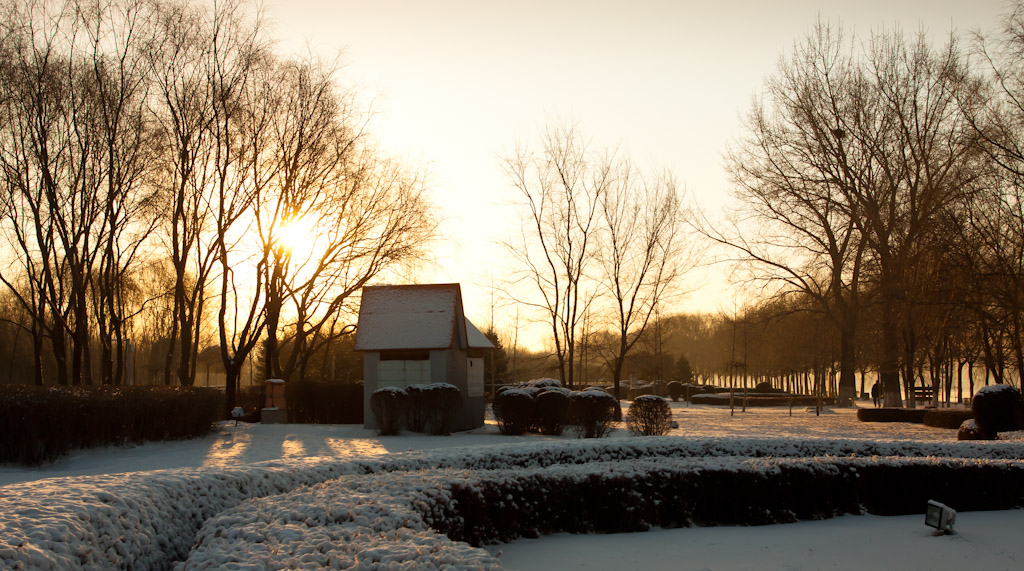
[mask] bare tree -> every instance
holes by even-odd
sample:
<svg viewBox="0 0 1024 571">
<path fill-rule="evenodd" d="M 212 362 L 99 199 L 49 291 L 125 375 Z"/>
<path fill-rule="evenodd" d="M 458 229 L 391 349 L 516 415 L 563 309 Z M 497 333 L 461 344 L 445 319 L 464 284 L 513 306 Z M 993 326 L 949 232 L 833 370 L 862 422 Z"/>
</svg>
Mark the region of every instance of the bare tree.
<svg viewBox="0 0 1024 571">
<path fill-rule="evenodd" d="M 852 135 L 847 139 L 836 137 L 840 144 L 855 142 L 864 147 L 872 160 L 874 177 L 842 186 L 848 201 L 856 209 L 858 228 L 868 243 L 874 265 L 876 290 L 882 307 L 881 316 L 882 345 L 880 370 L 886 406 L 900 405 L 898 377 L 901 358 L 898 349 L 902 343 L 905 378 L 912 378 L 917 342 L 910 295 L 920 274 L 914 272 L 925 263 L 944 212 L 974 187 L 978 174 L 975 139 L 954 96 L 965 76 L 957 44 L 951 40 L 941 51 L 933 50 L 922 33 L 909 41 L 897 33 L 874 36 L 865 66 L 865 86 L 870 97 L 864 97 L 863 112 L 839 127 Z"/>
<path fill-rule="evenodd" d="M 310 358 L 326 344 L 353 331 L 353 327 L 337 327 L 338 317 L 353 318 L 355 293 L 386 270 L 411 261 L 424 252 L 436 229 L 421 175 L 386 157 L 373 147 L 365 133 L 366 116 L 357 109 L 354 94 L 337 88 L 334 66 L 315 61 L 278 61 L 271 76 L 275 108 L 261 169 L 268 173 L 267 183 L 256 195 L 256 223 L 261 249 L 267 253 L 263 279 L 267 326 L 264 362 L 266 376 L 302 380 Z"/>
<path fill-rule="evenodd" d="M 815 302 L 810 307 L 828 317 L 840 335 L 840 404 L 850 405 L 855 395 L 855 352 L 865 245 L 852 208 L 842 191 L 843 185 L 853 185 L 870 176 L 871 163 L 857 145 L 843 145 L 843 118 L 857 113 L 861 104 L 859 71 L 854 61 L 852 44 L 840 29 L 819 21 L 807 38 L 797 45 L 791 57 L 781 60 L 777 72 L 766 81 L 765 93 L 753 106 L 745 122 L 746 137 L 728 153 L 728 163 L 742 207 L 728 232 L 704 220 L 702 233 L 740 253 L 736 260 L 748 266 L 754 280 L 762 282 L 782 297 L 797 294 Z"/>
<path fill-rule="evenodd" d="M 183 2 L 168 2 L 160 5 L 157 15 L 156 33 L 149 47 L 149 62 L 153 69 L 155 117 L 161 138 L 159 145 L 163 151 L 159 184 L 163 206 L 161 234 L 174 275 L 171 297 L 173 301 L 172 318 L 168 332 L 163 376 L 164 384 L 171 384 L 173 374 L 180 385 L 191 385 L 194 380 L 194 362 L 203 325 L 203 318 L 216 258 L 215 219 L 217 211 L 210 194 L 214 179 L 213 158 L 214 82 L 214 39 L 218 37 L 220 19 Z M 221 14 L 233 6 L 230 2 Z"/>
<path fill-rule="evenodd" d="M 593 155 L 575 128 L 552 128 L 545 133 L 539 154 L 522 147 L 503 161 L 506 174 L 524 202 L 525 219 L 517 242 L 506 242 L 506 248 L 522 268 L 517 280 L 534 292 L 530 297 L 518 301 L 543 313 L 550 326 L 561 379 L 570 387 L 574 386 L 574 368 L 579 330 L 583 316 L 596 290 L 588 272 L 592 271 L 599 230 L 600 203 L 615 175 L 616 163 L 614 157 Z"/>
<path fill-rule="evenodd" d="M 744 194 L 759 220 L 770 220 L 782 233 L 767 229 L 763 237 L 749 242 L 719 236 L 719 240 L 737 245 L 747 258 L 770 270 L 766 275 L 816 299 L 841 330 L 841 388 L 844 401 L 854 393 L 854 344 L 861 282 L 867 277 L 881 304 L 881 378 L 887 406 L 900 406 L 899 364 L 904 362 L 906 378 L 912 378 L 919 324 L 914 323 L 914 291 L 920 291 L 925 274 L 920 271 L 931 254 L 943 214 L 960 195 L 970 189 L 976 176 L 973 141 L 952 95 L 963 78 L 962 62 L 954 42 L 935 52 L 922 34 L 909 41 L 897 33 L 875 35 L 862 56 L 843 40 L 840 32 L 820 23 L 767 87 L 773 105 L 768 112 L 757 105 L 750 121 L 752 137 L 730 160 Z"/>
<path fill-rule="evenodd" d="M 621 398 L 620 381 L 627 356 L 647 329 L 648 324 L 684 273 L 684 264 L 693 264 L 693 256 L 682 260 L 687 245 L 681 236 L 682 210 L 675 182 L 668 174 L 645 178 L 630 165 L 624 163 L 600 200 L 601 218 L 603 234 L 598 255 L 602 271 L 601 279 L 611 303 L 613 315 L 614 343 L 608 356 L 616 397 Z"/>
<path fill-rule="evenodd" d="M 144 57 L 145 41 L 152 30 L 148 6 L 139 0 L 129 0 L 125 3 L 87 5 L 80 15 L 89 45 L 88 63 L 92 64 L 89 79 L 97 141 L 92 150 L 94 168 L 100 174 L 94 194 L 102 207 L 97 245 L 100 251 L 93 293 L 93 305 L 100 346 L 101 379 L 104 384 L 121 384 L 125 381 L 130 321 L 141 308 L 132 284 L 132 273 L 140 251 L 155 225 L 157 212 L 151 166 L 156 162 L 159 146 L 154 144 L 152 123 L 148 109 L 149 70 Z"/>
</svg>

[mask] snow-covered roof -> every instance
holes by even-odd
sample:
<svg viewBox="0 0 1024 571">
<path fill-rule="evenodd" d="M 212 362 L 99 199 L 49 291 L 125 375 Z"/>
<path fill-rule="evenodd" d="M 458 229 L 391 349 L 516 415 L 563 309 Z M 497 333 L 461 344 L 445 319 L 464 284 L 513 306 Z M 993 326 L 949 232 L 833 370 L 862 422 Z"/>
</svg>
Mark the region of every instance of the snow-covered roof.
<svg viewBox="0 0 1024 571">
<path fill-rule="evenodd" d="M 495 347 L 491 341 L 467 318 L 465 320 L 466 326 L 468 346 L 470 348 L 494 349 Z"/>
<path fill-rule="evenodd" d="M 356 338 L 355 349 L 359 351 L 446 349 L 456 346 L 463 348 L 494 348 L 488 339 L 464 317 L 459 284 L 419 284 L 413 285 L 370 286 L 363 287 Z"/>
</svg>

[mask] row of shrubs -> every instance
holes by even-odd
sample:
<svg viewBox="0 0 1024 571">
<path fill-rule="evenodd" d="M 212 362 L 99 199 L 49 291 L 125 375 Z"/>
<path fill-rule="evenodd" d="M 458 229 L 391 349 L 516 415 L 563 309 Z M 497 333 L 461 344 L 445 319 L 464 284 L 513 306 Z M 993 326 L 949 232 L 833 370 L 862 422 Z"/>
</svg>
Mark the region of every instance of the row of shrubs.
<svg viewBox="0 0 1024 571">
<path fill-rule="evenodd" d="M 611 431 L 613 422 L 622 418 L 618 400 L 604 389 L 592 387 L 582 391 L 571 391 L 561 386 L 560 381 L 553 379 L 536 379 L 518 386 L 502 387 L 496 391 L 492 404 L 492 411 L 501 433 L 508 435 L 520 435 L 530 431 L 548 435 L 561 435 L 566 428 L 571 426 L 578 437 L 591 438 L 603 437 Z"/>
<path fill-rule="evenodd" d="M 414 432 L 421 432 L 437 435 L 449 434 L 453 418 L 463 404 L 461 392 L 456 386 L 448 383 L 413 384 L 406 388 L 386 387 L 374 391 L 370 399 L 370 407 L 376 419 L 377 428 L 379 435 L 397 435 L 404 428 Z"/>
<path fill-rule="evenodd" d="M 990 440 L 998 438 L 998 433 L 1024 429 L 1024 400 L 1019 389 L 1003 384 L 982 387 L 971 400 L 971 410 L 961 409 L 941 409 L 931 408 L 915 409 L 893 408 L 859 409 L 857 413 L 858 420 L 865 422 L 901 422 L 918 423 L 933 427 L 954 429 L 959 427 L 958 440 Z"/>
<path fill-rule="evenodd" d="M 538 379 L 513 387 L 502 387 L 495 394 L 492 405 L 492 410 L 501 434 L 519 435 L 529 432 L 536 432 L 546 435 L 561 435 L 567 427 L 571 427 L 576 436 L 582 438 L 599 438 L 611 433 L 612 423 L 622 419 L 621 407 L 617 399 L 603 388 L 593 387 L 580 391 L 571 391 L 561 386 L 560 382 L 554 379 Z M 634 435 L 664 435 L 670 430 L 672 423 L 671 407 L 664 398 L 653 395 L 641 395 L 634 400 L 626 419 L 627 426 Z"/>
<path fill-rule="evenodd" d="M 667 528 L 693 526 L 769 524 L 828 518 L 841 514 L 866 512 L 878 515 L 921 514 L 930 498 L 962 511 L 1008 509 L 1019 506 L 1024 499 L 1020 482 L 1024 474 L 1024 465 L 997 463 L 965 463 L 960 460 L 904 459 L 897 462 L 881 462 L 867 457 L 829 460 L 780 459 L 763 464 L 695 466 L 661 461 L 644 470 L 617 469 L 531 470 L 512 471 L 452 482 L 451 501 L 424 515 L 430 525 L 452 538 L 476 546 L 556 533 L 616 533 L 645 531 L 656 526 Z"/>
<path fill-rule="evenodd" d="M 218 389 L 183 387 L 70 387 L 7 385 L 0 394 L 0 462 L 34 465 L 52 461 L 73 450 L 131 443 L 195 438 L 209 433 L 213 424 L 222 418 L 224 413 L 223 395 Z"/>
</svg>

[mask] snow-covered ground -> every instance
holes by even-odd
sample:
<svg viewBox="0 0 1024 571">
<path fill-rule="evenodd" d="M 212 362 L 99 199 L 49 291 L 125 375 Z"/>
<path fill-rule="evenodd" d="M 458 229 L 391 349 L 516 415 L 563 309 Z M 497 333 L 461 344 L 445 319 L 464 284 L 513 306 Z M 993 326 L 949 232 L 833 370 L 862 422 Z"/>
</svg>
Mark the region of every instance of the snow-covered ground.
<svg viewBox="0 0 1024 571">
<path fill-rule="evenodd" d="M 411 485 L 400 472 L 440 466 L 446 470 L 505 469 L 517 465 L 610 460 L 638 445 L 643 454 L 660 455 L 659 445 L 684 458 L 698 454 L 746 455 L 754 449 L 780 456 L 859 454 L 897 455 L 904 449 L 918 456 L 1024 458 L 1024 442 L 955 444 L 955 431 L 901 423 L 858 423 L 853 410 L 833 410 L 818 416 L 804 409 L 754 408 L 731 415 L 728 409 L 672 403 L 680 439 L 632 439 L 621 429 L 600 442 L 580 442 L 571 437 L 501 436 L 492 424 L 475 431 L 443 437 L 406 434 L 383 438 L 357 426 L 255 425 L 225 423 L 206 439 L 77 452 L 52 465 L 33 469 L 0 466 L 0 560 L 35 562 L 36 568 L 62 568 L 69 560 L 85 567 L 133 562 L 144 569 L 162 558 L 184 559 L 192 537 L 176 542 L 163 535 L 188 532 L 207 521 L 187 568 L 218 568 L 229 554 L 299 542 L 305 555 L 282 565 L 313 568 L 357 566 L 387 568 L 389 551 L 415 553 L 431 550 L 435 566 L 459 561 L 469 567 L 500 564 L 513 569 L 625 569 L 658 566 L 680 569 L 858 569 L 866 567 L 914 569 L 959 569 L 969 563 L 983 569 L 1014 569 L 1024 562 L 1024 546 L 1008 534 L 1024 527 L 1024 510 L 959 514 L 957 536 L 933 537 L 921 517 L 846 516 L 826 521 L 743 528 L 691 528 L 609 536 L 557 535 L 489 547 L 489 553 L 440 537 L 406 510 L 407 502 L 439 501 L 442 477 L 424 475 L 422 484 Z M 346 514 L 295 511 L 330 497 L 329 505 L 350 505 Z M 331 552 L 346 537 L 358 552 Z M 372 490 L 394 489 L 394 503 Z M 369 473 L 381 476 L 346 477 L 331 486 L 333 477 Z M 151 552 L 152 560 L 135 559 L 137 554 Z M 67 552 L 57 560 L 47 549 Z M 406 531 L 387 532 L 393 524 Z"/>
<path fill-rule="evenodd" d="M 52 477 L 93 475 L 190 467 L 227 467 L 247 465 L 270 460 L 316 457 L 345 457 L 455 447 L 573 440 L 572 436 L 554 437 L 531 435 L 516 437 L 499 435 L 496 425 L 489 424 L 479 429 L 443 437 L 406 433 L 399 436 L 379 437 L 372 431 L 356 425 L 273 425 L 224 423 L 208 437 L 189 441 L 157 443 L 131 447 L 76 451 L 52 464 L 38 468 L 21 468 L 0 465 L 0 485 Z M 750 408 L 744 413 L 737 407 L 733 416 L 727 408 L 672 403 L 674 417 L 680 425 L 669 435 L 692 437 L 765 437 L 789 439 L 839 438 L 875 440 L 955 441 L 957 431 L 931 428 L 908 423 L 859 423 L 852 409 L 827 409 L 819 417 L 803 408 L 793 409 L 791 418 L 789 408 Z M 624 438 L 630 435 L 624 430 L 615 430 L 610 438 Z"/>
<path fill-rule="evenodd" d="M 488 546 L 490 552 L 499 553 L 503 566 L 524 571 L 590 571 L 640 569 L 780 571 L 829 569 L 842 570 L 962 570 L 1009 571 L 1024 568 L 1024 549 L 1019 541 L 1020 530 L 1024 529 L 1024 509 L 996 512 L 970 512 L 957 514 L 956 535 L 936 536 L 923 522 L 923 516 L 884 517 L 868 515 L 846 516 L 820 521 L 750 527 L 712 527 L 659 530 L 614 536 L 561 534 L 534 539 L 520 539 L 511 544 Z"/>
</svg>

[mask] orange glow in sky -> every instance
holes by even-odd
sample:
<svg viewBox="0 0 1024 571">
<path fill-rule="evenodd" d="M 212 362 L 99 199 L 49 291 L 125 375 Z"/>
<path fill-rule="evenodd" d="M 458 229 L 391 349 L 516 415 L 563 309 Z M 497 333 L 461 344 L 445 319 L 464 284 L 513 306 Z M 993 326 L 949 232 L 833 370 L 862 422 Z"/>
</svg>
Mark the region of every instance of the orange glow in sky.
<svg viewBox="0 0 1024 571">
<path fill-rule="evenodd" d="M 713 214 L 725 207 L 730 187 L 721 160 L 727 145 L 739 135 L 739 120 L 784 52 L 806 33 L 817 17 L 841 23 L 865 42 L 873 30 L 897 25 L 910 34 L 922 26 L 941 44 L 953 28 L 963 32 L 994 29 L 1004 7 L 1001 0 L 936 0 L 789 1 L 527 0 L 508 1 L 440 0 L 425 2 L 390 0 L 267 0 L 267 15 L 282 53 L 343 54 L 342 83 L 359 86 L 378 114 L 370 127 L 386 150 L 426 166 L 432 174 L 434 197 L 443 210 L 445 240 L 436 253 L 440 268 L 423 281 L 461 281 L 467 314 L 482 327 L 489 321 L 490 282 L 504 275 L 502 248 L 494 244 L 516 231 L 515 194 L 499 167 L 499 159 L 520 141 L 530 143 L 548 123 L 573 122 L 598 146 L 619 147 L 641 167 L 670 170 L 695 202 Z M 692 281 L 711 284 L 689 297 L 682 309 L 712 311 L 733 305 L 718 271 Z"/>
</svg>

